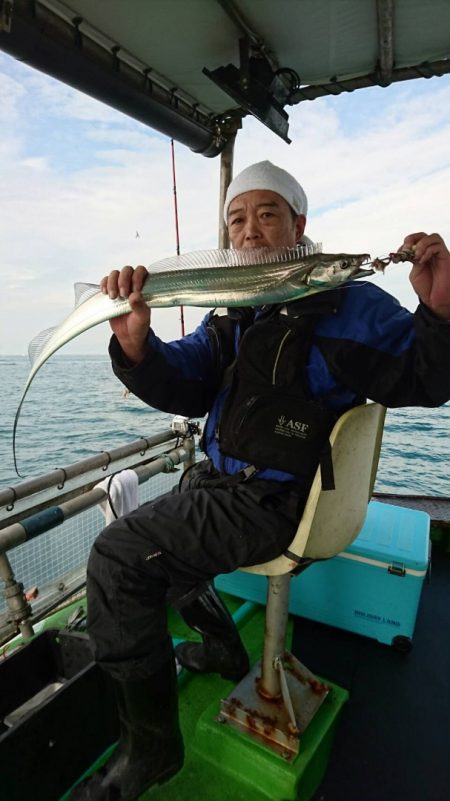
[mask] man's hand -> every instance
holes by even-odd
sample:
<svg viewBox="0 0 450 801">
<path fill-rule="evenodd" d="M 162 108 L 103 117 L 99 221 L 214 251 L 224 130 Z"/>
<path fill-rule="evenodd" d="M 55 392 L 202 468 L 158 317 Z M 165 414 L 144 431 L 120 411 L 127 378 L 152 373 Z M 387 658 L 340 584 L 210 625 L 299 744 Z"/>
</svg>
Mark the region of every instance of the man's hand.
<svg viewBox="0 0 450 801">
<path fill-rule="evenodd" d="M 410 274 L 410 281 L 415 291 L 423 303 L 437 316 L 445 320 L 450 320 L 450 253 L 442 237 L 437 232 L 429 235 L 422 232 L 406 235 L 403 245 L 398 250 L 414 250 L 413 268 Z"/>
<path fill-rule="evenodd" d="M 110 324 L 126 357 L 132 362 L 136 364 L 144 358 L 147 348 L 147 339 L 150 326 L 150 310 L 142 298 L 141 291 L 148 274 L 145 266 L 139 266 L 135 269 L 130 266 L 126 266 L 119 270 L 114 270 L 100 281 L 100 290 L 114 300 L 116 297 L 128 298 L 131 308 L 131 313 L 111 319 Z"/>
</svg>

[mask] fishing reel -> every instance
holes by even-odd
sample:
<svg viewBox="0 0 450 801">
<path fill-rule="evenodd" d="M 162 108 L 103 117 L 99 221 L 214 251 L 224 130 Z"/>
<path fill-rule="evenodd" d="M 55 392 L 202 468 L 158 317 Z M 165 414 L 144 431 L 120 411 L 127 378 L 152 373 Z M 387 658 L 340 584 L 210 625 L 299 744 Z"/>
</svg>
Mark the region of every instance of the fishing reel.
<svg viewBox="0 0 450 801">
<path fill-rule="evenodd" d="M 180 415 L 175 415 L 171 422 L 171 429 L 174 434 L 179 437 L 189 437 L 201 433 L 200 424 L 201 423 L 192 421 L 187 417 Z"/>
</svg>

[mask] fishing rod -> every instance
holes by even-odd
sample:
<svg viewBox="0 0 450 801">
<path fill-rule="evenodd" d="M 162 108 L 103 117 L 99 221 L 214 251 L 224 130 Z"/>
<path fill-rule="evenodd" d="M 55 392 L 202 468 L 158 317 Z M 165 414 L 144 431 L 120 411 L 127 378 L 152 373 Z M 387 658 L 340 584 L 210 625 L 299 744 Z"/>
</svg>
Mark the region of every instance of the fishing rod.
<svg viewBox="0 0 450 801">
<path fill-rule="evenodd" d="M 178 214 L 177 191 L 176 178 L 175 161 L 174 141 L 172 137 L 171 142 L 171 153 L 172 165 L 173 187 L 174 205 L 175 221 L 176 247 L 176 255 L 180 256 L 180 244 L 179 229 Z M 181 304 L 180 309 L 181 335 L 185 336 L 184 313 L 184 309 Z"/>
</svg>

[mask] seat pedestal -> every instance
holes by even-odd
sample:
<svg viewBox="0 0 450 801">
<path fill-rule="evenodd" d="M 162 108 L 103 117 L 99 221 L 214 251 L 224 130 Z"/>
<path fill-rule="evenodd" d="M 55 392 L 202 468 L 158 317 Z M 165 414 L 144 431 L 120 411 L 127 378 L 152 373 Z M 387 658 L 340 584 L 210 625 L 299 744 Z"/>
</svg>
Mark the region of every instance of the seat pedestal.
<svg viewBox="0 0 450 801">
<path fill-rule="evenodd" d="M 299 752 L 301 736 L 329 693 L 329 687 L 316 677 L 291 654 L 286 651 L 278 665 L 282 694 L 277 697 L 265 697 L 261 690 L 261 662 L 257 663 L 250 672 L 234 689 L 227 698 L 222 700 L 218 720 L 247 733 L 253 738 L 261 742 L 288 761 L 292 760 Z"/>
</svg>

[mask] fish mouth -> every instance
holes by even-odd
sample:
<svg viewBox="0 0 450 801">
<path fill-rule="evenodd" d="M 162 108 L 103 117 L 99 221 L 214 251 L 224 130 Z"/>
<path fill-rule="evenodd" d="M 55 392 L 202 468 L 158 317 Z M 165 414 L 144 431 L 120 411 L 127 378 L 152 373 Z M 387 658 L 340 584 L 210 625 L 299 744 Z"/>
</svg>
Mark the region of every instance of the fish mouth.
<svg viewBox="0 0 450 801">
<path fill-rule="evenodd" d="M 355 256 L 343 257 L 340 264 L 341 269 L 349 269 L 347 268 L 356 269 L 360 269 L 364 270 L 369 273 L 373 271 L 373 266 L 370 254 L 360 254 Z"/>
</svg>

